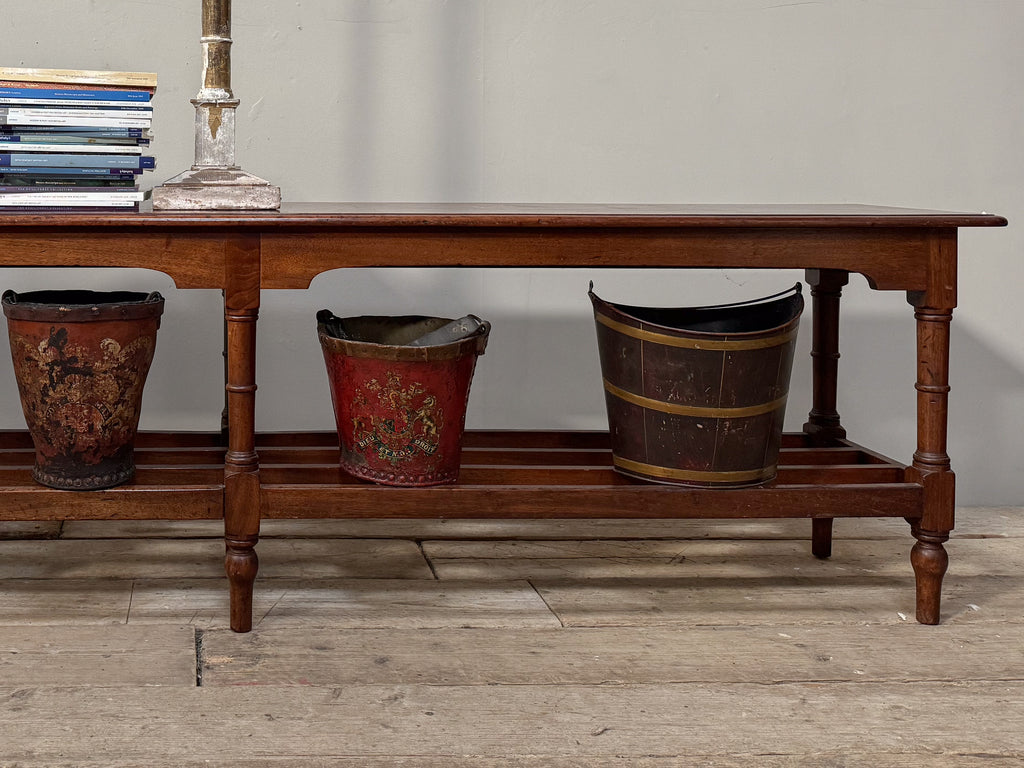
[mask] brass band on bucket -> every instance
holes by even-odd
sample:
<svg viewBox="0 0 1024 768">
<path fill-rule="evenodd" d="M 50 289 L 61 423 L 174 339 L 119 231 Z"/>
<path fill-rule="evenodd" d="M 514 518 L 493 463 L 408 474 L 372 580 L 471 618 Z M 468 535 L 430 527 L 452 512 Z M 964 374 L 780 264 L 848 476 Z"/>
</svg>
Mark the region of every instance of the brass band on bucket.
<svg viewBox="0 0 1024 768">
<path fill-rule="evenodd" d="M 666 402 L 645 397 L 625 390 L 604 379 L 604 387 L 607 392 L 620 399 L 635 405 L 660 412 L 676 415 L 710 418 L 739 418 L 755 416 L 771 412 L 785 405 L 787 396 L 765 403 L 742 407 L 716 407 L 694 406 Z"/>
<path fill-rule="evenodd" d="M 799 327 L 794 327 L 783 334 L 764 338 L 731 340 L 703 339 L 680 337 L 639 328 L 621 323 L 602 314 L 597 314 L 596 319 L 599 323 L 626 336 L 667 346 L 689 349 L 717 351 L 751 350 L 768 348 L 783 345 L 796 337 Z"/>
<path fill-rule="evenodd" d="M 634 461 L 617 456 L 613 456 L 614 465 L 625 471 L 647 476 L 687 482 L 725 483 L 729 482 L 740 483 L 752 483 L 770 479 L 777 474 L 777 466 L 764 467 L 752 470 L 734 471 L 712 471 L 686 470 L 653 465 Z"/>
</svg>

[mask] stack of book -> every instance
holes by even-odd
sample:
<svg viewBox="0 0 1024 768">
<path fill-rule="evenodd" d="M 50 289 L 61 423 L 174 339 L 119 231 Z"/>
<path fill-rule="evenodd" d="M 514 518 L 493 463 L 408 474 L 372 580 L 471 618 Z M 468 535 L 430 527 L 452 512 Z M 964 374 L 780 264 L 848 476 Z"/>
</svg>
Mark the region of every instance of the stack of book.
<svg viewBox="0 0 1024 768">
<path fill-rule="evenodd" d="M 0 211 L 46 212 L 138 210 L 139 204 L 150 193 L 141 191 L 138 182 L 142 173 L 155 167 L 155 159 L 148 154 L 151 139 L 152 97 L 156 87 L 156 74 L 146 73 L 0 67 Z"/>
</svg>

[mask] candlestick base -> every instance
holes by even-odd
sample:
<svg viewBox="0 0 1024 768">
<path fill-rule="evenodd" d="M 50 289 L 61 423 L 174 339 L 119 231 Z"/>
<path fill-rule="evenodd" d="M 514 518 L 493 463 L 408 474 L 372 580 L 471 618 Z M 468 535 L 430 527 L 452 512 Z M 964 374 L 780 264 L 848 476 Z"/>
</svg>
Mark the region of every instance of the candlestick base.
<svg viewBox="0 0 1024 768">
<path fill-rule="evenodd" d="M 237 167 L 193 167 L 152 190 L 153 208 L 157 210 L 274 210 L 281 207 L 281 189 Z"/>
</svg>

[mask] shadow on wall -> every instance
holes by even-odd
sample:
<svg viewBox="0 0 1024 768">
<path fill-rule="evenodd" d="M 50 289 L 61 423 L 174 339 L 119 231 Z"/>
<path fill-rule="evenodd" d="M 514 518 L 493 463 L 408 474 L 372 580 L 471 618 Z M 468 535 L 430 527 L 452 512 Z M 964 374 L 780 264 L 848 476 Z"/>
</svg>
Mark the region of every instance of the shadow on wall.
<svg viewBox="0 0 1024 768">
<path fill-rule="evenodd" d="M 988 339 L 974 332 L 964 312 L 955 314 L 951 334 L 951 357 L 948 450 L 957 479 L 957 500 L 959 505 L 984 506 L 1024 504 L 1024 475 L 1020 457 L 1020 436 L 1024 428 L 1019 415 L 1024 412 L 1024 371 L 1012 363 L 1009 357 Z M 916 447 L 916 335 L 912 308 L 906 304 L 906 312 L 867 316 L 846 314 L 843 323 L 839 408 L 850 438 L 908 463 Z"/>
</svg>

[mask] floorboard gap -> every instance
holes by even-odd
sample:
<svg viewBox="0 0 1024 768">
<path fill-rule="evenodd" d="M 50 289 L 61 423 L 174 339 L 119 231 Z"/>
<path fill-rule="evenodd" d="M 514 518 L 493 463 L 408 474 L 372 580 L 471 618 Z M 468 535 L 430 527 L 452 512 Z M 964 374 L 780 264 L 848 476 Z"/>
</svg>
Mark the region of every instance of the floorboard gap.
<svg viewBox="0 0 1024 768">
<path fill-rule="evenodd" d="M 195 644 L 195 659 L 196 681 L 196 687 L 203 687 L 203 674 L 205 662 L 205 653 L 204 640 L 205 631 L 197 627 L 194 632 Z"/>
<path fill-rule="evenodd" d="M 423 540 L 415 540 L 415 543 L 419 550 L 435 581 L 439 581 L 440 579 L 433 563 L 431 559 L 426 552 L 423 545 Z"/>
<path fill-rule="evenodd" d="M 527 582 L 554 617 L 559 621 L 560 627 L 564 629 L 566 626 L 564 622 L 557 612 L 552 607 L 545 598 L 541 591 L 535 585 L 532 580 L 527 580 Z"/>
</svg>

